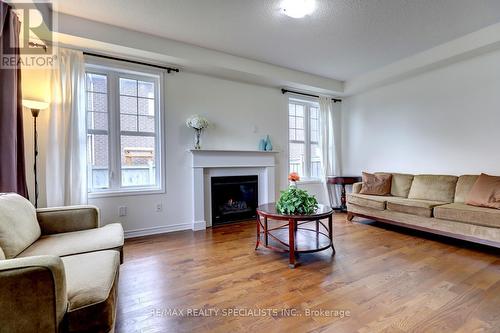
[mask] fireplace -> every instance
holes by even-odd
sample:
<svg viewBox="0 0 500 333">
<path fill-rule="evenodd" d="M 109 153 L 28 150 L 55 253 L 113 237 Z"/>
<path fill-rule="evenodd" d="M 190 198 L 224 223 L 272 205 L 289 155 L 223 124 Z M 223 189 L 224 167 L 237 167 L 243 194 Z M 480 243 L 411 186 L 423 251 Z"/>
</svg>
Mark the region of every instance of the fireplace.
<svg viewBox="0 0 500 333">
<path fill-rule="evenodd" d="M 255 218 L 258 199 L 258 176 L 254 175 L 250 176 L 235 176 L 211 177 L 212 217 L 212 225 L 215 226 L 232 222 Z"/>
</svg>

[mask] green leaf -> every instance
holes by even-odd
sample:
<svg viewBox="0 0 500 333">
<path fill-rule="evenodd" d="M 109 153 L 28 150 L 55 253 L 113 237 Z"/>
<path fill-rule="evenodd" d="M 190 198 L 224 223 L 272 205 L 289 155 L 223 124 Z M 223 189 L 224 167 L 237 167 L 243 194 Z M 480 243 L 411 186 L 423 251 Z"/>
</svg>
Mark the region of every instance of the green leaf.
<svg viewBox="0 0 500 333">
<path fill-rule="evenodd" d="M 284 214 L 288 215 L 299 214 L 312 214 L 318 207 L 318 203 L 315 197 L 308 194 L 307 191 L 294 187 L 290 187 L 285 191 L 281 191 L 280 199 L 277 201 L 276 208 L 279 214 Z"/>
</svg>

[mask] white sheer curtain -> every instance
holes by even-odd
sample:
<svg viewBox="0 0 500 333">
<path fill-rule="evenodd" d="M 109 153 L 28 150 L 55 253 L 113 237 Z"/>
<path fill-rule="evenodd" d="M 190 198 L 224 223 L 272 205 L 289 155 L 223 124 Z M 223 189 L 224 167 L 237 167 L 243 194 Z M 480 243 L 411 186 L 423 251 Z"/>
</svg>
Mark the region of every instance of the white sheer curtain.
<svg viewBox="0 0 500 333">
<path fill-rule="evenodd" d="M 87 204 L 86 140 L 85 88 L 85 66 L 83 52 L 60 48 L 58 52 L 55 67 L 51 72 L 51 103 L 49 119 L 46 174 L 46 184 L 47 206 Z"/>
<path fill-rule="evenodd" d="M 321 140 L 322 164 L 323 169 L 324 189 L 326 196 L 332 206 L 340 206 L 340 190 L 326 184 L 326 180 L 328 176 L 341 175 L 340 152 L 340 106 L 339 108 L 340 103 L 333 103 L 331 97 L 320 96 L 319 101 L 320 108 Z"/>
</svg>

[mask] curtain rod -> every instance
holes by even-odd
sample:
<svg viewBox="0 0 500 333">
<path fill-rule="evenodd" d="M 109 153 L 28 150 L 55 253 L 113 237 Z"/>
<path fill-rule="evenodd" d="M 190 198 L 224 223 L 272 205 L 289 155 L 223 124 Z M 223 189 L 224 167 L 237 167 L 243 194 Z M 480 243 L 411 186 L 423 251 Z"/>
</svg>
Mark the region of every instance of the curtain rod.
<svg viewBox="0 0 500 333">
<path fill-rule="evenodd" d="M 97 54 L 88 52 L 83 52 L 84 55 L 103 58 L 113 60 L 121 61 L 136 64 L 148 66 L 157 68 L 167 70 L 167 73 L 174 72 L 179 72 L 179 68 L 175 68 L 158 65 L 132 60 L 119 58 L 117 57 L 109 56 L 101 54 Z"/>
<path fill-rule="evenodd" d="M 289 93 L 297 94 L 312 97 L 319 98 L 319 96 L 317 95 L 305 93 L 294 91 L 289 90 L 285 89 L 281 89 L 282 94 Z M 343 101 L 340 99 L 332 98 L 332 100 L 334 103 L 341 102 Z"/>
</svg>

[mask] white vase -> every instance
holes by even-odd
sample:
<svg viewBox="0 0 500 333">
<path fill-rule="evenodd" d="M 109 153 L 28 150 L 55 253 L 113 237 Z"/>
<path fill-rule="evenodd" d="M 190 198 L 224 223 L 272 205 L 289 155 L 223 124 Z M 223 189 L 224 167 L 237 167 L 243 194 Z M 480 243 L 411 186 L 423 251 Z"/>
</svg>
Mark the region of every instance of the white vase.
<svg viewBox="0 0 500 333">
<path fill-rule="evenodd" d="M 200 139 L 202 130 L 200 129 L 195 129 L 195 144 L 194 149 L 198 150 L 201 149 L 200 143 Z"/>
</svg>

